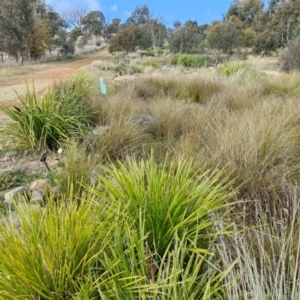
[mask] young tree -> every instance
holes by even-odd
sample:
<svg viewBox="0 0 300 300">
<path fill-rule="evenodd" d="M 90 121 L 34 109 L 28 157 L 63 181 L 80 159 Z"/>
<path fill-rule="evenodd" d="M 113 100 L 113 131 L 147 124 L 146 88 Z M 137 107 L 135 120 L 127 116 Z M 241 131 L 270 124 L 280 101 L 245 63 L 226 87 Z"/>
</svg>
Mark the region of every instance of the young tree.
<svg viewBox="0 0 300 300">
<path fill-rule="evenodd" d="M 108 26 L 108 32 L 111 37 L 112 34 L 116 34 L 119 30 L 119 28 L 121 21 L 122 20 L 118 18 L 114 18 L 110 24 Z"/>
<path fill-rule="evenodd" d="M 2 0 L 0 12 L 0 27 L 4 37 L 5 50 L 15 57 L 18 62 L 20 58 L 23 65 L 24 51 L 26 51 L 29 53 L 28 44 L 28 40 L 34 29 L 34 8 L 35 0 Z"/>
<path fill-rule="evenodd" d="M 82 31 L 86 34 L 98 36 L 103 35 L 104 37 L 105 19 L 105 18 L 102 12 L 98 11 L 92 11 L 83 17 L 83 18 L 81 22 L 82 26 Z"/>
<path fill-rule="evenodd" d="M 158 53 L 158 47 L 162 46 L 163 42 L 167 35 L 167 30 L 165 25 L 161 22 L 160 22 L 158 18 L 150 18 L 152 19 L 148 19 L 147 23 L 144 25 L 146 29 L 146 31 L 150 38 L 151 42 L 151 46 L 155 53 L 156 56 Z"/>
<path fill-rule="evenodd" d="M 73 55 L 75 52 L 75 48 L 74 41 L 70 39 L 68 39 L 67 34 L 67 33 L 64 29 L 60 29 L 54 41 L 58 49 L 58 52 L 57 56 L 58 58 L 60 54 L 65 57 L 67 57 Z"/>
<path fill-rule="evenodd" d="M 126 21 L 126 24 L 129 25 L 141 26 L 145 25 L 150 18 L 150 11 L 147 5 L 139 5 L 141 6 L 137 6 L 131 15 Z"/>
<path fill-rule="evenodd" d="M 174 23 L 174 29 L 171 34 L 169 38 L 169 43 L 172 53 L 191 53 L 199 46 L 200 42 L 204 40 L 206 36 L 206 25 L 198 26 L 197 21 L 188 20 L 183 26 L 179 22 Z"/>
<path fill-rule="evenodd" d="M 111 38 L 108 50 L 111 53 L 119 52 L 123 52 L 127 53 L 136 51 L 138 44 L 140 35 L 139 30 L 136 26 L 132 25 L 130 25 L 120 30 L 116 35 Z"/>
<path fill-rule="evenodd" d="M 221 51 L 226 54 L 230 54 L 234 52 L 234 50 L 238 49 L 241 47 L 245 46 L 246 40 L 244 36 L 244 30 L 242 21 L 235 16 L 231 16 L 230 18 L 222 22 L 214 22 L 209 28 L 207 36 L 207 40 L 208 44 L 212 49 L 216 49 Z"/>
</svg>

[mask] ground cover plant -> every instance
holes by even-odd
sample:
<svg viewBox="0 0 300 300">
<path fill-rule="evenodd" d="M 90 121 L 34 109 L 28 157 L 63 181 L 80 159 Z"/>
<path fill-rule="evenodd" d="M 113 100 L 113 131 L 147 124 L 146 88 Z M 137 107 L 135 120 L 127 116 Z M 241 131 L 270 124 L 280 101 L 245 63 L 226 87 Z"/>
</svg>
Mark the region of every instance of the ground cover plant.
<svg viewBox="0 0 300 300">
<path fill-rule="evenodd" d="M 299 74 L 283 74 L 273 71 L 256 68 L 243 62 L 224 74 L 215 68 L 196 69 L 164 64 L 146 71 L 147 65 L 138 80 L 118 89 L 109 89 L 108 95 L 85 96 L 87 107 L 92 107 L 92 127 L 99 126 L 106 129 L 99 135 L 92 135 L 90 127 L 87 134 L 63 139 L 61 145 L 64 150 L 59 168 L 51 172 L 51 177 L 62 189 L 61 197 L 49 202 L 45 209 L 20 211 L 21 227 L 16 229 L 10 225 L 1 225 L 0 262 L 2 272 L 0 285 L 3 297 L 23 299 L 33 298 L 50 299 L 64 298 L 79 299 L 299 299 L 299 207 L 300 133 Z M 67 90 L 56 88 L 48 93 L 64 95 Z M 93 68 L 102 77 L 111 70 Z"/>
</svg>

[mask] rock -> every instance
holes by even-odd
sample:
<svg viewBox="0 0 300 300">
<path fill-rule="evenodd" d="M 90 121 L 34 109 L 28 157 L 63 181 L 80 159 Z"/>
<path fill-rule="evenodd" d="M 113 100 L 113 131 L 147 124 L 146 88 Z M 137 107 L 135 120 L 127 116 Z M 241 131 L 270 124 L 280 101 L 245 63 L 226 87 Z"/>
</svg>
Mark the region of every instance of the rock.
<svg viewBox="0 0 300 300">
<path fill-rule="evenodd" d="M 130 82 L 132 82 L 138 79 L 138 76 L 134 75 L 125 75 L 123 76 L 119 76 L 114 79 L 113 80 L 112 82 L 114 86 L 118 87 L 122 87 L 129 83 Z"/>
<path fill-rule="evenodd" d="M 12 226 L 14 228 L 19 228 L 21 224 L 17 213 L 14 210 L 13 212 L 9 212 L 9 214 L 7 216 L 0 219 L 0 224 L 6 226 Z"/>
<path fill-rule="evenodd" d="M 38 180 L 37 180 L 31 183 L 30 188 L 30 190 L 31 192 L 35 190 L 44 189 L 50 189 L 52 188 L 52 184 L 50 180 L 48 179 L 40 179 Z"/>
<path fill-rule="evenodd" d="M 110 127 L 108 126 L 96 126 L 96 127 L 92 129 L 92 134 L 95 135 L 101 136 L 102 135 L 107 131 L 108 131 Z"/>
<path fill-rule="evenodd" d="M 134 115 L 133 118 L 133 122 L 137 124 L 142 128 L 144 133 L 153 134 L 155 134 L 160 124 L 160 123 L 157 119 L 152 116 L 148 114 L 142 114 L 138 115 Z"/>
<path fill-rule="evenodd" d="M 44 189 L 36 189 L 38 190 L 33 190 L 31 195 L 30 202 L 31 203 L 41 205 L 43 205 L 45 200 L 46 193 Z"/>
<path fill-rule="evenodd" d="M 7 205 L 11 206 L 13 203 L 14 202 L 19 202 L 22 197 L 26 197 L 27 195 L 27 190 L 23 187 L 19 187 L 15 188 L 6 193 L 5 192 L 4 199 L 4 203 Z"/>
<path fill-rule="evenodd" d="M 50 164 L 50 168 L 53 169 L 59 168 L 58 167 L 60 163 L 60 159 L 59 157 L 55 157 L 49 164 Z"/>
</svg>

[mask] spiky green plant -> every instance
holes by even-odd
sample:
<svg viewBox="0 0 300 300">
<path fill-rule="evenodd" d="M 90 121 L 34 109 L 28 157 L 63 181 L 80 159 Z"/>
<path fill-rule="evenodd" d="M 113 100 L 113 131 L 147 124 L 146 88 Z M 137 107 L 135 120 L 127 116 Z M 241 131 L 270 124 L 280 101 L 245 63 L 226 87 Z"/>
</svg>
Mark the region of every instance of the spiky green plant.
<svg viewBox="0 0 300 300">
<path fill-rule="evenodd" d="M 186 162 L 182 159 L 177 163 L 168 163 L 167 159 L 160 166 L 152 157 L 150 160 L 137 162 L 129 157 L 125 163 L 119 163 L 112 165 L 111 169 L 107 169 L 108 175 L 118 184 L 115 184 L 105 176 L 100 176 L 101 188 L 99 195 L 101 199 L 105 199 L 109 203 L 118 203 L 129 214 L 136 217 L 141 209 L 145 215 L 145 232 L 149 234 L 149 245 L 157 247 L 159 255 L 162 255 L 169 246 L 176 231 L 180 239 L 185 234 L 187 234 L 187 239 L 194 240 L 195 234 L 199 235 L 199 239 L 197 242 L 197 248 L 207 249 L 209 245 L 211 230 L 212 232 L 213 222 L 209 215 L 213 212 L 219 211 L 226 207 L 226 202 L 232 195 L 227 189 L 225 182 L 221 180 L 222 171 L 215 171 L 211 173 L 206 172 L 200 175 L 193 172 L 193 161 Z M 135 225 L 139 228 L 138 221 Z M 172 246 L 169 251 L 173 250 Z"/>
<path fill-rule="evenodd" d="M 25 97 L 19 96 L 19 102 L 18 106 L 8 107 L 2 107 L 4 112 L 11 120 L 7 125 L 3 127 L 2 132 L 9 137 L 15 139 L 19 147 L 35 149 L 39 149 L 47 147 L 51 149 L 57 148 L 60 141 L 65 139 L 72 134 L 83 135 L 86 129 L 86 125 L 89 121 L 91 112 L 88 108 L 88 100 L 91 95 L 89 79 L 85 73 L 81 73 L 67 79 L 64 83 L 57 85 L 50 89 L 41 98 L 34 89 L 34 83 L 31 89 L 27 84 Z"/>
<path fill-rule="evenodd" d="M 26 204 L 19 206 L 17 210 L 20 222 L 20 228 L 16 228 L 9 221 L 3 222 L 0 228 L 1 239 L 0 244 L 0 266 L 1 270 L 0 277 L 0 298 L 5 299 L 68 299 L 83 289 L 84 284 L 96 276 L 99 280 L 105 272 L 98 264 L 98 260 L 104 251 L 110 240 L 110 233 L 115 225 L 112 211 L 101 206 L 101 220 L 97 211 L 100 207 L 95 205 L 95 201 L 86 195 L 82 200 L 81 206 L 66 200 L 59 203 L 49 202 L 46 208 L 37 210 Z M 105 280 L 97 285 L 105 284 Z"/>
</svg>

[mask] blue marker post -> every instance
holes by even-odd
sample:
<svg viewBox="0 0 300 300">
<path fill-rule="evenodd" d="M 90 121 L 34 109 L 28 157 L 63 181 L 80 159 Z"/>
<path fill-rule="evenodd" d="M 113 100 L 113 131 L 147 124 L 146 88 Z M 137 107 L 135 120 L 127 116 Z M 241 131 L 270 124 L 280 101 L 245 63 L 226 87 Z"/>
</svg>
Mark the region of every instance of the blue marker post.
<svg viewBox="0 0 300 300">
<path fill-rule="evenodd" d="M 101 92 L 102 94 L 106 94 L 106 86 L 104 82 L 104 79 L 102 78 L 100 78 L 100 86 Z"/>
</svg>

